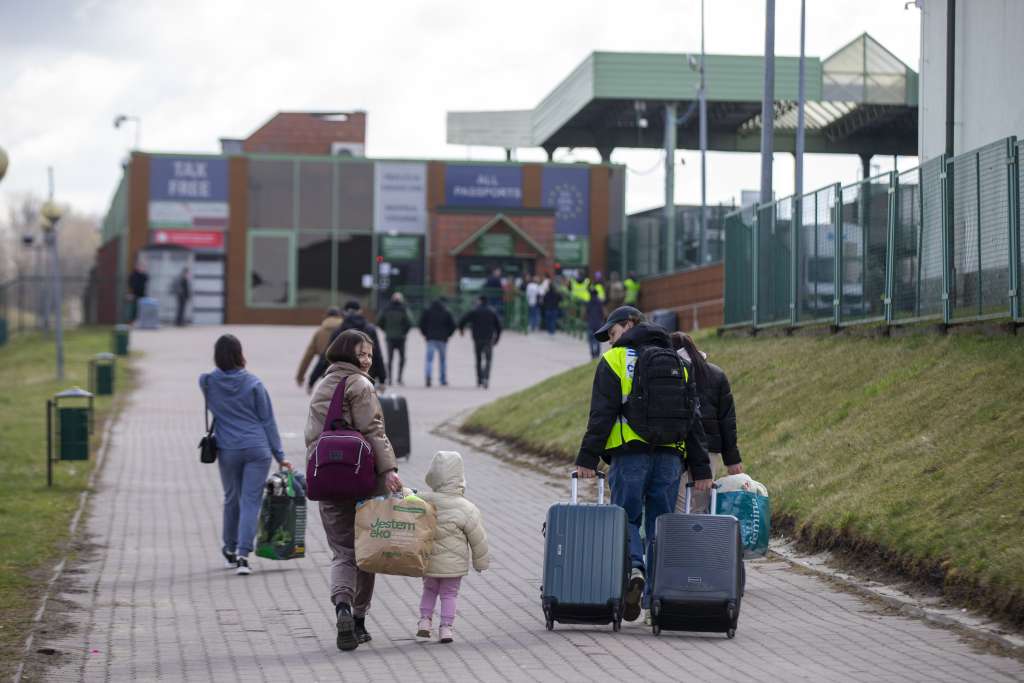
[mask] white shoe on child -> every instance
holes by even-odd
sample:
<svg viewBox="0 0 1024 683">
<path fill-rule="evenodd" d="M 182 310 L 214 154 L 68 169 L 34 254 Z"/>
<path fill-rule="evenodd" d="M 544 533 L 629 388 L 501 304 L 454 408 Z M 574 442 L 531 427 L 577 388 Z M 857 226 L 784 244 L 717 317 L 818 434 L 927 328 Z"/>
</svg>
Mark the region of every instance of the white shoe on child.
<svg viewBox="0 0 1024 683">
<path fill-rule="evenodd" d="M 452 643 L 454 639 L 453 634 L 453 630 L 451 625 L 447 625 L 441 624 L 439 631 L 439 639 L 441 643 Z"/>
<path fill-rule="evenodd" d="M 416 636 L 418 638 L 428 639 L 431 637 L 432 623 L 431 619 L 422 617 L 418 624 Z"/>
</svg>

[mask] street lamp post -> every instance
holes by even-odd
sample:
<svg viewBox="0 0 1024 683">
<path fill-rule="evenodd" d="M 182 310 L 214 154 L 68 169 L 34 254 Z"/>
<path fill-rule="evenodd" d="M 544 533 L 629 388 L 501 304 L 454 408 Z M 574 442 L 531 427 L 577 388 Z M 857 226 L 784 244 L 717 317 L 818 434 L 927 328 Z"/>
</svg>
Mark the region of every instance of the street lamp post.
<svg viewBox="0 0 1024 683">
<path fill-rule="evenodd" d="M 135 140 L 133 149 L 138 150 L 140 145 L 141 131 L 141 119 L 139 116 L 119 114 L 115 118 L 113 122 L 114 129 L 119 129 L 123 124 L 129 121 L 133 122 L 135 125 Z"/>
<path fill-rule="evenodd" d="M 57 225 L 63 214 L 63 209 L 53 201 L 53 174 L 52 167 L 48 169 L 50 181 L 50 199 L 42 206 L 41 213 L 43 220 L 42 225 L 46 243 L 50 250 L 52 287 L 54 302 L 54 311 L 57 379 L 61 382 L 64 378 L 63 317 L 62 312 L 62 280 L 60 271 L 57 230 Z"/>
</svg>

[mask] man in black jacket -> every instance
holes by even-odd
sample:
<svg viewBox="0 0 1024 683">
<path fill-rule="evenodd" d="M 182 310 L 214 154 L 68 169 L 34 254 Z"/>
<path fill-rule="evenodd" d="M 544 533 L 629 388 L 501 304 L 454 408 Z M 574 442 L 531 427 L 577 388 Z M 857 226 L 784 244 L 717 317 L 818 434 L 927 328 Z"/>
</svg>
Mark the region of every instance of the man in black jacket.
<svg viewBox="0 0 1024 683">
<path fill-rule="evenodd" d="M 691 423 L 682 444 L 650 444 L 630 426 L 624 415 L 638 356 L 648 347 L 673 349 L 667 331 L 659 326 L 646 323 L 640 311 L 630 306 L 623 306 L 612 312 L 603 326 L 593 334 L 598 341 L 610 341 L 613 347 L 603 354 L 595 372 L 588 425 L 576 461 L 578 476 L 585 478 L 593 477 L 600 460 L 608 462 L 612 501 L 626 510 L 629 526 L 629 547 L 632 569 L 625 599 L 624 619 L 631 621 L 638 619 L 645 586 L 645 560 L 655 535 L 655 522 L 658 516 L 674 510 L 684 466 L 692 473 L 696 490 L 707 491 L 712 483 L 706 442 L 698 411 Z M 639 532 L 641 521 L 644 517 L 647 543 L 646 554 Z"/>
<path fill-rule="evenodd" d="M 420 316 L 419 327 L 426 340 L 427 345 L 426 356 L 426 386 L 430 388 L 434 354 L 439 355 L 440 373 L 440 382 L 442 386 L 447 386 L 446 371 L 446 349 L 448 340 L 454 333 L 456 326 L 453 316 L 445 305 L 444 299 L 440 298 L 434 301 Z"/>
<path fill-rule="evenodd" d="M 384 384 L 387 379 L 387 371 L 376 327 L 368 322 L 361 312 L 361 305 L 358 301 L 352 300 L 345 304 L 343 313 L 344 319 L 342 323 L 331 335 L 327 348 L 330 348 L 331 343 L 345 330 L 354 329 L 362 331 L 368 335 L 373 342 L 372 359 L 369 375 L 377 383 Z M 310 386 L 314 385 L 326 371 L 330 364 L 325 356 L 321 356 L 310 377 Z"/>
<path fill-rule="evenodd" d="M 502 330 L 501 323 L 496 311 L 488 303 L 486 296 L 480 295 L 477 307 L 465 314 L 458 323 L 460 335 L 464 334 L 465 326 L 470 325 L 474 345 L 477 381 L 477 387 L 488 388 L 489 378 L 493 357 L 493 347 L 498 343 Z"/>
</svg>

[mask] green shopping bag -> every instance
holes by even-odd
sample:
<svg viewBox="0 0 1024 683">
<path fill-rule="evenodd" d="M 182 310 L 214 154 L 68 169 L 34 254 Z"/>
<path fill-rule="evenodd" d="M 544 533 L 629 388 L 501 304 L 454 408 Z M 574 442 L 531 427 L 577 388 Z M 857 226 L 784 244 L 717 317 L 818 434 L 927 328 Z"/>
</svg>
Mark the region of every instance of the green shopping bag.
<svg viewBox="0 0 1024 683">
<path fill-rule="evenodd" d="M 275 474 L 270 478 L 263 499 L 260 513 L 255 554 L 260 557 L 273 560 L 284 560 L 302 558 L 305 554 L 306 500 L 303 487 L 297 484 L 295 475 L 288 470 L 284 485 L 280 494 L 275 494 L 274 478 L 285 478 L 285 473 Z"/>
<path fill-rule="evenodd" d="M 717 494 L 716 513 L 720 515 L 731 515 L 738 518 L 745 560 L 767 555 L 770 533 L 770 502 L 768 497 L 753 491 L 741 490 Z"/>
</svg>

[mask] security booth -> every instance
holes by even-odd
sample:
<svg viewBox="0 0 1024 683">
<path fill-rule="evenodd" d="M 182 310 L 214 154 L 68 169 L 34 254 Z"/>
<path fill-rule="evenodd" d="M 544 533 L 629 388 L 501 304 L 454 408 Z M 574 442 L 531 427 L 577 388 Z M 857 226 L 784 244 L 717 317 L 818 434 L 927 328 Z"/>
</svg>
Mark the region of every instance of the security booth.
<svg viewBox="0 0 1024 683">
<path fill-rule="evenodd" d="M 89 390 L 96 395 L 113 395 L 115 386 L 115 376 L 116 356 L 111 353 L 98 353 L 89 363 Z"/>
<path fill-rule="evenodd" d="M 94 428 L 94 394 L 77 387 L 59 393 L 47 401 L 47 485 L 52 487 L 52 468 L 55 460 L 88 460 L 90 453 L 90 438 Z"/>
<path fill-rule="evenodd" d="M 130 326 L 125 324 L 120 324 L 115 326 L 112 335 L 112 344 L 114 353 L 119 356 L 128 356 L 129 352 L 129 346 Z"/>
</svg>

